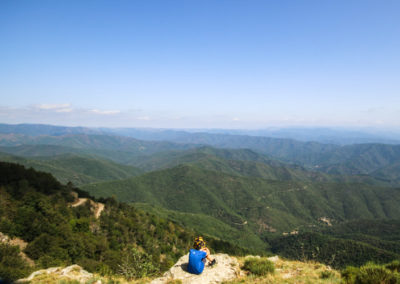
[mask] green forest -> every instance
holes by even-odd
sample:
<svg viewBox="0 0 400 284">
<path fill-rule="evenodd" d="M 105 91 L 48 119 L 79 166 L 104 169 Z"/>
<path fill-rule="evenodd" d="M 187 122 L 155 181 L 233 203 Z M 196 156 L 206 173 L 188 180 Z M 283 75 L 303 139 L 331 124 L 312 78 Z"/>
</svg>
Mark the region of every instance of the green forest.
<svg viewBox="0 0 400 284">
<path fill-rule="evenodd" d="M 22 257 L 18 247 L 1 244 L 0 262 L 1 276 L 12 281 L 40 268 L 77 263 L 89 271 L 107 275 L 121 275 L 126 277 L 156 275 L 166 270 L 189 249 L 194 236 L 201 234 L 206 237 L 213 251 L 222 251 L 234 255 L 252 254 L 261 255 L 277 254 L 288 259 L 321 262 L 338 269 L 344 269 L 349 265 L 360 267 L 371 261 L 382 265 L 400 258 L 400 194 L 397 171 L 400 152 L 397 145 L 372 144 L 348 145 L 342 146 L 284 139 L 203 133 L 176 135 L 173 141 L 147 141 L 123 136 L 81 133 L 62 135 L 29 135 L 23 132 L 18 134 L 0 136 L 1 181 L 0 186 L 0 232 L 10 237 L 17 237 L 28 244 L 22 251 L 36 266 Z M 127 273 L 127 267 L 134 266 L 127 259 L 138 259 L 145 264 L 138 274 Z M 91 199 L 80 206 L 72 207 L 79 197 Z M 97 204 L 104 204 L 104 209 L 97 219 L 95 213 Z"/>
<path fill-rule="evenodd" d="M 68 205 L 75 200 L 71 192 L 77 192 L 80 197 L 90 197 L 87 193 L 78 189 L 70 184 L 62 185 L 50 174 L 35 171 L 16 164 L 0 162 L 0 191 L 1 195 L 0 206 L 0 232 L 12 237 L 17 237 L 29 243 L 23 252 L 36 263 L 33 268 L 18 255 L 18 248 L 2 244 L 0 248 L 0 275 L 6 280 L 12 281 L 21 278 L 36 269 L 59 265 L 78 264 L 88 270 L 106 275 L 118 274 L 126 256 L 130 254 L 138 254 L 149 266 L 148 270 L 142 273 L 156 274 L 166 270 L 182 255 L 186 253 L 197 233 L 195 231 L 186 229 L 172 222 L 137 209 L 127 204 L 119 202 L 112 198 L 104 198 L 96 200 L 105 204 L 105 209 L 99 219 L 95 218 L 88 201 L 85 205 L 73 208 Z M 240 255 L 249 251 L 224 241 L 207 237 L 209 245 L 216 251 L 223 251 Z"/>
</svg>

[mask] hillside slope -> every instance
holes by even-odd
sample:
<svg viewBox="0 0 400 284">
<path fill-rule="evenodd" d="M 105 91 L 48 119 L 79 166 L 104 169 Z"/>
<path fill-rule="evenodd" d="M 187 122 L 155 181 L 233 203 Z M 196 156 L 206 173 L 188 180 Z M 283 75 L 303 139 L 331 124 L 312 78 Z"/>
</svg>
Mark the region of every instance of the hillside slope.
<svg viewBox="0 0 400 284">
<path fill-rule="evenodd" d="M 95 196 L 109 196 L 114 195 L 121 200 L 146 203 L 166 209 L 187 213 L 204 214 L 222 221 L 229 226 L 242 230 L 249 230 L 258 235 L 270 232 L 286 232 L 313 225 L 321 224 L 320 219 L 324 217 L 336 222 L 360 218 L 398 218 L 400 214 L 400 190 L 391 188 L 383 188 L 354 183 L 326 183 L 267 180 L 259 178 L 234 176 L 218 172 L 209 171 L 188 165 L 184 165 L 170 169 L 153 172 L 133 178 L 125 180 L 88 185 L 83 188 Z"/>
<path fill-rule="evenodd" d="M 77 192 L 82 197 L 91 198 L 88 194 L 70 185 L 64 186 L 48 173 L 38 172 L 16 164 L 0 162 L 0 232 L 12 237 L 17 237 L 28 243 L 24 250 L 25 254 L 35 262 L 35 266 L 31 267 L 22 259 L 18 255 L 18 249 L 8 245 L 0 244 L 0 276 L 2 280 L 12 281 L 25 276 L 34 269 L 70 264 L 79 264 L 89 271 L 96 271 L 111 275 L 121 273 L 119 265 L 124 265 L 124 261 L 134 256 L 146 263 L 146 273 L 158 273 L 169 268 L 181 255 L 187 252 L 196 233 L 165 219 L 151 215 L 126 204 L 118 202 L 112 198 L 100 200 L 106 206 L 98 219 L 93 213 L 91 202 L 86 202 L 83 206 L 71 207 L 75 199 L 73 192 Z M 229 251 L 240 254 L 248 251 L 226 242 L 211 238 L 207 238 L 210 246 L 216 251 Z"/>
<path fill-rule="evenodd" d="M 387 186 L 393 185 L 388 179 L 381 178 L 377 179 L 366 175 L 329 175 L 322 172 L 315 171 L 310 170 L 298 165 L 286 163 L 273 159 L 267 156 L 253 151 L 249 149 L 223 149 L 208 147 L 201 147 L 192 149 L 179 151 L 170 151 L 157 153 L 150 155 L 144 155 L 133 158 L 129 163 L 146 171 L 151 171 L 170 168 L 185 164 L 195 166 L 207 170 L 225 173 L 226 174 L 251 177 L 256 177 L 273 180 L 313 181 L 320 182 L 351 182 L 366 183 L 374 185 Z"/>
<path fill-rule="evenodd" d="M 142 171 L 140 169 L 130 166 L 121 165 L 111 161 L 92 156 L 72 154 L 65 154 L 54 156 L 47 156 L 31 157 L 30 159 L 6 154 L 0 152 L 0 161 L 11 162 L 16 163 L 42 171 L 48 172 L 55 176 L 61 183 L 66 183 L 71 182 L 75 185 L 81 185 L 96 182 L 111 180 L 123 179 L 139 175 Z"/>
</svg>

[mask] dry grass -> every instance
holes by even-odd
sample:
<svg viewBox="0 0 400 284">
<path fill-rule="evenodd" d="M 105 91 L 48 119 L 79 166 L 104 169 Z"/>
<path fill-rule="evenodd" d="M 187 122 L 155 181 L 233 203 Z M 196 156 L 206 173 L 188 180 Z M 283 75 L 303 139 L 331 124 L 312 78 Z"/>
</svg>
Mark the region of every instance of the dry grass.
<svg viewBox="0 0 400 284">
<path fill-rule="evenodd" d="M 53 283 L 60 284 L 75 284 L 79 283 L 92 284 L 102 283 L 103 284 L 140 284 L 148 283 L 152 280 L 148 278 L 128 281 L 122 277 L 103 277 L 95 275 L 94 277 L 90 279 L 85 282 L 80 282 L 76 280 L 72 279 L 68 277 L 64 277 L 52 274 L 41 274 L 36 277 L 28 283 L 33 284 L 55 284 Z"/>
<path fill-rule="evenodd" d="M 323 264 L 312 262 L 304 262 L 278 259 L 274 262 L 275 272 L 262 277 L 259 277 L 242 272 L 235 280 L 223 282 L 225 284 L 237 284 L 242 283 L 259 284 L 263 283 L 274 284 L 292 283 L 295 284 L 308 284 L 321 283 L 330 284 L 341 283 L 340 273 Z M 152 279 L 148 278 L 137 280 L 128 281 L 123 278 L 115 277 L 110 278 L 94 275 L 94 277 L 85 283 L 88 284 L 100 283 L 99 280 L 104 284 L 129 284 L 127 283 L 136 284 L 149 283 Z M 31 283 L 47 283 L 70 284 L 78 283 L 71 279 L 56 277 L 50 274 L 41 275 L 34 279 Z M 243 256 L 242 258 L 238 258 L 240 266 L 243 266 L 245 259 Z M 181 283 L 179 280 L 168 282 L 168 284 L 176 284 Z"/>
<path fill-rule="evenodd" d="M 333 283 L 341 283 L 340 273 L 338 271 L 334 270 L 329 267 L 319 263 L 311 262 L 292 261 L 279 259 L 275 263 L 275 272 L 264 277 L 258 277 L 248 274 L 232 281 L 224 282 L 224 284 L 251 283 L 257 284 L 260 283 L 289 283 L 303 284 L 314 283 L 326 283 L 324 284 Z M 240 257 L 239 262 L 243 265 L 245 259 Z"/>
</svg>

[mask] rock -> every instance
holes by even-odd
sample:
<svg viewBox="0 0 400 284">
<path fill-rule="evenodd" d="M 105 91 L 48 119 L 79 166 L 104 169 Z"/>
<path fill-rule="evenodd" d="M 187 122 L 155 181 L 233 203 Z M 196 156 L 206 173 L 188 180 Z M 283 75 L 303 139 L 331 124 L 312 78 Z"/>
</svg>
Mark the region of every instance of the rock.
<svg viewBox="0 0 400 284">
<path fill-rule="evenodd" d="M 93 278 L 93 274 L 88 272 L 81 267 L 75 264 L 64 268 L 60 267 L 54 267 L 37 271 L 32 273 L 29 277 L 22 279 L 18 280 L 17 283 L 20 283 L 34 281 L 36 277 L 40 276 L 41 280 L 43 275 L 49 275 L 52 279 L 75 280 L 81 283 L 85 283 L 92 278 Z"/>
<path fill-rule="evenodd" d="M 34 261 L 27 256 L 23 251 L 27 246 L 29 244 L 23 240 L 19 238 L 13 237 L 15 238 L 11 238 L 1 232 L 0 233 L 0 243 L 4 243 L 9 245 L 12 246 L 18 246 L 20 249 L 19 255 L 24 259 L 25 259 L 30 266 L 34 266 Z"/>
<path fill-rule="evenodd" d="M 279 259 L 278 255 L 276 255 L 272 257 L 268 257 L 267 259 L 272 262 L 274 263 L 278 261 Z"/>
<path fill-rule="evenodd" d="M 214 254 L 213 257 L 215 257 L 217 264 L 211 267 L 206 264 L 204 271 L 199 275 L 195 275 L 188 272 L 187 273 L 188 255 L 182 256 L 174 266 L 161 277 L 156 279 L 151 282 L 151 284 L 157 284 L 166 283 L 171 280 L 181 280 L 183 284 L 198 283 L 204 284 L 219 283 L 236 278 L 241 273 L 237 259 L 230 256 L 226 254 Z"/>
</svg>

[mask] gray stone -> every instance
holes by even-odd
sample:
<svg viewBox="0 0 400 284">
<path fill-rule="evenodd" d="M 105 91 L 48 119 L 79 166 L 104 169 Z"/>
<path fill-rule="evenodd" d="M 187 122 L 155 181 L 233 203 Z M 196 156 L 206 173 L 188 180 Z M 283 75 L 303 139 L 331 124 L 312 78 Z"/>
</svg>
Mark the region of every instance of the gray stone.
<svg viewBox="0 0 400 284">
<path fill-rule="evenodd" d="M 224 281 L 231 280 L 239 276 L 241 272 L 239 266 L 237 259 L 230 256 L 226 254 L 214 254 L 213 257 L 215 257 L 217 264 L 211 267 L 206 264 L 204 271 L 199 275 L 195 275 L 188 272 L 187 273 L 188 255 L 182 256 L 174 266 L 161 277 L 156 279 L 151 282 L 153 284 L 159 284 L 168 282 L 170 280 L 181 280 L 183 284 L 187 284 L 194 283 L 203 284 L 220 283 Z"/>
<path fill-rule="evenodd" d="M 60 267 L 53 267 L 46 269 L 44 269 L 34 272 L 28 277 L 27 278 L 18 280 L 17 283 L 19 283 L 28 282 L 33 280 L 38 276 L 44 274 L 50 274 L 57 278 L 67 278 L 71 280 L 76 280 L 80 282 L 80 283 L 84 283 L 93 277 L 93 274 L 88 272 L 81 267 L 75 264 L 64 268 Z"/>
</svg>

